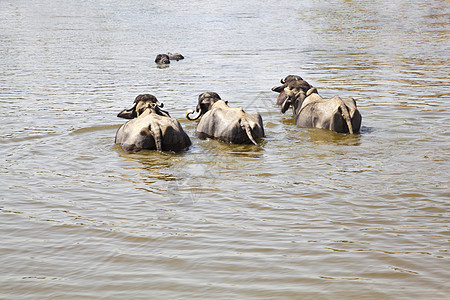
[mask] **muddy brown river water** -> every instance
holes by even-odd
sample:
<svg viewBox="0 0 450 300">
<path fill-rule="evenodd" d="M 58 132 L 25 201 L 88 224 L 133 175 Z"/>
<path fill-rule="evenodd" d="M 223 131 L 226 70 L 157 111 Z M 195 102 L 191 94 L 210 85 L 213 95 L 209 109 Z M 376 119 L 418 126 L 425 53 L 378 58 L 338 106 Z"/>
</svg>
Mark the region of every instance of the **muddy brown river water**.
<svg viewBox="0 0 450 300">
<path fill-rule="evenodd" d="M 267 1 L 60 1 L 4 1 L 0 1 L 0 225 L 0 298 L 5 299 L 446 299 L 450 296 L 449 228 L 450 76 L 450 1 L 437 0 L 347 1 L 343 0 Z M 296 127 L 290 111 L 283 116 L 275 105 L 276 94 L 270 89 L 288 74 L 297 74 L 316 87 L 324 97 L 354 97 L 363 117 L 361 134 L 351 135 Z M 115 116 L 141 93 L 154 94 L 186 130 L 194 144 L 182 154 L 149 152 L 127 153 L 113 143 L 117 128 L 126 121 Z M 195 138 L 195 123 L 184 119 L 185 110 L 195 107 L 199 93 L 215 90 L 231 106 L 262 114 L 266 135 L 260 146 L 230 144 Z M 154 64 L 155 55 L 167 51 L 182 53 L 186 58 L 161 69 Z"/>
</svg>

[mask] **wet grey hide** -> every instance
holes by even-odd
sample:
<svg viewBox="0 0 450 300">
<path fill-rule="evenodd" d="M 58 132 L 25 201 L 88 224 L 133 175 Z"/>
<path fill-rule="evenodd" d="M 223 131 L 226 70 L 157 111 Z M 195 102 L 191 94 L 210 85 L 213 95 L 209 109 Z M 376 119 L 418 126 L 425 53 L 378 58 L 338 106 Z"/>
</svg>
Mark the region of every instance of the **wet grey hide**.
<svg viewBox="0 0 450 300">
<path fill-rule="evenodd" d="M 354 98 L 341 98 L 337 96 L 330 99 L 322 98 L 314 87 L 306 91 L 296 82 L 291 82 L 285 89 L 286 99 L 282 106 L 281 110 L 283 114 L 291 105 L 293 108 L 293 115 L 298 126 L 312 128 L 321 128 L 330 130 L 341 133 L 355 133 L 359 132 L 362 118 L 357 108 Z"/>
<path fill-rule="evenodd" d="M 201 117 L 196 129 L 197 136 L 202 139 L 210 138 L 230 143 L 239 144 L 253 144 L 257 145 L 257 140 L 264 137 L 264 129 L 262 119 L 259 113 L 247 113 L 241 108 L 230 108 L 225 101 L 221 100 L 217 93 L 209 92 L 200 95 L 197 107 L 198 115 L 192 119 L 189 115 L 195 112 L 193 110 L 186 112 L 186 117 L 190 120 L 195 120 Z"/>
<path fill-rule="evenodd" d="M 115 143 L 120 144 L 125 151 L 136 152 L 145 149 L 163 151 L 181 152 L 191 145 L 190 139 L 183 129 L 180 123 L 175 119 L 170 117 L 167 112 L 161 110 L 158 105 L 152 99 L 135 102 L 132 108 L 124 111 L 127 116 L 137 116 L 121 126 L 116 133 Z"/>
</svg>

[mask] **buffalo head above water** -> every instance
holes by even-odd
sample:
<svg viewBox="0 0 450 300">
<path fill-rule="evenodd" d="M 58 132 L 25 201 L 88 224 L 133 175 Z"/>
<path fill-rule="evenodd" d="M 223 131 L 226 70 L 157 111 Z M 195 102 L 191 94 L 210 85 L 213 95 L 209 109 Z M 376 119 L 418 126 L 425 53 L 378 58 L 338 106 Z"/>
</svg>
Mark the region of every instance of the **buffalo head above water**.
<svg viewBox="0 0 450 300">
<path fill-rule="evenodd" d="M 168 55 L 166 54 L 158 54 L 155 59 L 155 63 L 162 65 L 166 64 L 170 64 L 170 59 Z"/>
<path fill-rule="evenodd" d="M 280 80 L 281 86 L 276 86 L 272 88 L 272 91 L 278 92 L 279 94 L 277 98 L 277 105 L 281 106 L 285 101 L 286 99 L 285 88 L 290 84 L 298 84 L 302 85 L 305 90 L 307 90 L 312 87 L 311 86 L 299 76 L 295 75 L 289 75 L 283 79 Z"/>
<path fill-rule="evenodd" d="M 169 62 L 173 60 L 178 61 L 184 59 L 184 57 L 182 54 L 178 53 L 172 53 L 168 52 L 167 54 L 158 54 L 155 59 L 155 63 L 156 63 L 159 65 L 166 65 L 171 63 Z"/>
<path fill-rule="evenodd" d="M 209 111 L 214 104 L 215 103 L 220 100 L 221 100 L 220 96 L 217 93 L 213 92 L 205 92 L 201 94 L 200 94 L 198 98 L 198 103 L 196 107 L 195 112 L 198 112 L 198 115 L 194 117 L 190 117 L 190 115 L 194 113 L 194 110 L 188 110 L 186 113 L 186 118 L 189 120 L 196 120 L 198 119 L 208 111 Z"/>
<path fill-rule="evenodd" d="M 310 84 L 303 80 L 291 80 L 285 84 L 285 86 L 282 92 L 284 96 L 283 101 L 279 104 L 281 107 L 281 112 L 284 113 L 288 110 L 290 106 L 294 106 L 295 101 L 297 100 L 301 101 L 305 98 L 307 93 L 310 94 L 314 92 L 317 93 L 317 89 L 311 86 Z"/>
<path fill-rule="evenodd" d="M 294 81 L 304 80 L 299 76 L 297 75 L 289 75 L 282 79 L 280 80 L 281 86 L 276 86 L 272 88 L 272 91 L 278 92 L 278 93 L 282 92 L 289 82 Z"/>
<path fill-rule="evenodd" d="M 165 115 L 170 117 L 169 113 L 161 109 L 164 105 L 158 101 L 156 97 L 150 94 L 141 94 L 136 97 L 131 108 L 122 110 L 117 116 L 123 118 L 128 119 L 132 119 L 137 117 L 140 115 L 148 108 L 155 110 L 158 114 Z"/>
</svg>

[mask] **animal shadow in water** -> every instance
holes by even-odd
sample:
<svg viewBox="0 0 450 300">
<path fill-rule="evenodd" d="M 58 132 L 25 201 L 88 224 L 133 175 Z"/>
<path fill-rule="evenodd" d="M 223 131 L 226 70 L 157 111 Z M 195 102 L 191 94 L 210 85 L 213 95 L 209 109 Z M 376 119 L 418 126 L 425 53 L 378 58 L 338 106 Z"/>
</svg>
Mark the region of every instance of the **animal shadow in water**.
<svg viewBox="0 0 450 300">
<path fill-rule="evenodd" d="M 298 132 L 298 136 L 311 142 L 319 144 L 339 145 L 346 146 L 357 146 L 361 145 L 361 138 L 362 138 L 361 134 L 348 134 L 338 133 L 331 130 L 316 128 L 306 128 L 298 127 L 295 125 L 293 125 L 297 127 Z"/>
</svg>

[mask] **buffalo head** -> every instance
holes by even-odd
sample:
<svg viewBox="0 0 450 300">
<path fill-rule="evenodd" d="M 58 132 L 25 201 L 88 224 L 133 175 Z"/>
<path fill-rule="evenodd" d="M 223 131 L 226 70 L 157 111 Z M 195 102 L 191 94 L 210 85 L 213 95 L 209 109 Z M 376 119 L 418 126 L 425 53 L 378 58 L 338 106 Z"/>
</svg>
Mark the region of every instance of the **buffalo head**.
<svg viewBox="0 0 450 300">
<path fill-rule="evenodd" d="M 294 75 L 289 75 L 282 79 L 280 80 L 281 86 L 276 86 L 272 88 L 272 92 L 273 91 L 280 93 L 284 90 L 289 82 L 299 80 L 303 80 L 300 76 Z"/>
<path fill-rule="evenodd" d="M 137 117 L 143 113 L 146 109 L 150 109 L 157 113 L 157 114 L 165 116 L 169 116 L 168 112 L 161 109 L 164 105 L 158 101 L 156 97 L 150 94 L 141 94 L 136 97 L 131 108 L 122 110 L 117 116 L 123 118 L 128 119 L 132 119 Z"/>
<path fill-rule="evenodd" d="M 198 103 L 195 110 L 199 114 L 195 117 L 191 118 L 190 115 L 194 113 L 194 110 L 188 110 L 186 113 L 186 118 L 189 120 L 196 120 L 198 119 L 204 114 L 211 109 L 215 102 L 216 102 L 222 99 L 220 97 L 217 93 L 213 92 L 207 92 L 200 94 L 198 98 Z"/>
<path fill-rule="evenodd" d="M 166 64 L 170 64 L 170 60 L 169 55 L 165 54 L 158 54 L 155 59 L 155 63 L 162 65 Z"/>
<path fill-rule="evenodd" d="M 285 99 L 281 106 L 281 112 L 284 113 L 288 110 L 291 105 L 295 107 L 298 106 L 297 103 L 301 104 L 306 97 L 313 93 L 317 93 L 317 89 L 311 86 L 310 84 L 303 80 L 289 81 L 283 91 L 285 94 Z"/>
<path fill-rule="evenodd" d="M 284 89 L 291 83 L 299 82 L 300 81 L 305 83 L 308 84 L 307 82 L 303 80 L 300 76 L 294 75 L 289 75 L 283 79 L 279 81 L 283 84 L 280 86 L 276 86 L 272 88 L 272 91 L 278 92 L 279 93 L 276 104 L 280 106 L 284 103 L 286 99 L 286 95 Z"/>
</svg>

